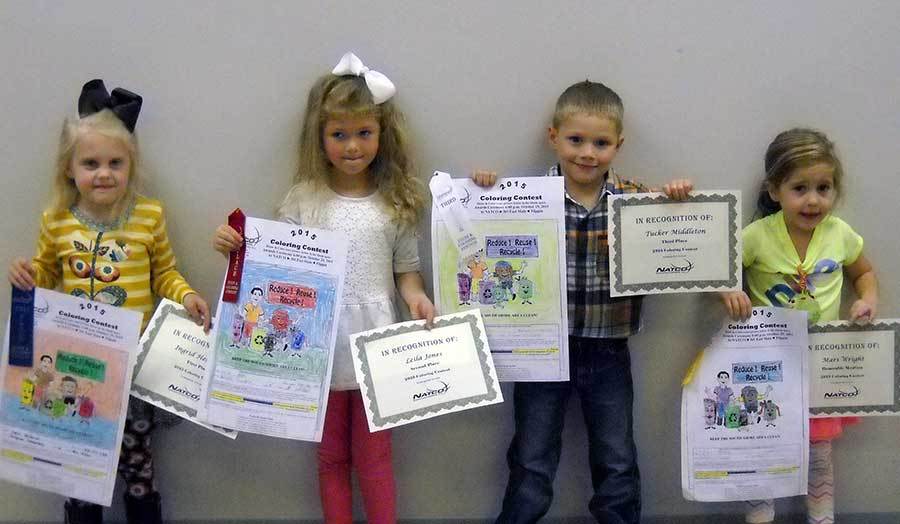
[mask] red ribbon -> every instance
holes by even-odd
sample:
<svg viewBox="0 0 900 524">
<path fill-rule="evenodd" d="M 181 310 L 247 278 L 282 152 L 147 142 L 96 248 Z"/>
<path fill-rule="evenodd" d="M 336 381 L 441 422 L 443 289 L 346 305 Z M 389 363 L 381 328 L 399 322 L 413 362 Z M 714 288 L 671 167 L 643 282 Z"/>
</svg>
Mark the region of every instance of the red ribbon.
<svg viewBox="0 0 900 524">
<path fill-rule="evenodd" d="M 229 264 L 222 296 L 222 301 L 229 303 L 237 303 L 239 293 L 246 247 L 246 242 L 242 241 L 241 247 L 229 254 Z M 228 225 L 237 231 L 244 238 L 245 226 L 246 217 L 238 207 L 228 216 Z"/>
</svg>

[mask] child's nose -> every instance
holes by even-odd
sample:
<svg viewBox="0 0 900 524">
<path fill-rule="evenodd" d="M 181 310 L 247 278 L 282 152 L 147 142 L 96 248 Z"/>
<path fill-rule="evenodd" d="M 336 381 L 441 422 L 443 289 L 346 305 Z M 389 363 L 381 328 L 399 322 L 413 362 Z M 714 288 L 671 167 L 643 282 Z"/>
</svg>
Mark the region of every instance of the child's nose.
<svg viewBox="0 0 900 524">
<path fill-rule="evenodd" d="M 814 191 L 810 191 L 807 195 L 807 203 L 810 205 L 817 205 L 821 202 L 821 197 L 818 193 Z"/>
</svg>

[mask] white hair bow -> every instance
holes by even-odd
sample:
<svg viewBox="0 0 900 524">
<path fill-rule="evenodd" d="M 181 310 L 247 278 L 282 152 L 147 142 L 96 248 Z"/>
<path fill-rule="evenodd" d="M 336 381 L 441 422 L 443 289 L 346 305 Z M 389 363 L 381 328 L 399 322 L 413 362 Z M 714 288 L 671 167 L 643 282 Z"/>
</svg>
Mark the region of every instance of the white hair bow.
<svg viewBox="0 0 900 524">
<path fill-rule="evenodd" d="M 359 58 L 350 51 L 342 56 L 341 60 L 332 71 L 333 75 L 344 76 L 351 75 L 364 77 L 368 88 L 373 97 L 373 101 L 377 105 L 389 100 L 396 92 L 394 84 L 382 73 L 372 70 L 365 66 Z"/>
</svg>

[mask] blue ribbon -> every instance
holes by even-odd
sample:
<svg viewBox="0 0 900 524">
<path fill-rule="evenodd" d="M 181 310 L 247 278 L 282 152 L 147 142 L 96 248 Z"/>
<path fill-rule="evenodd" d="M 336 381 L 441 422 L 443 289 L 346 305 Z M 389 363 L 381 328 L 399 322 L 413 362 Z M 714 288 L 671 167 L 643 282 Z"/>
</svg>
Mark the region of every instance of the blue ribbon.
<svg viewBox="0 0 900 524">
<path fill-rule="evenodd" d="M 11 310 L 9 336 L 9 366 L 33 367 L 34 312 L 35 292 L 34 287 L 29 291 L 23 291 L 13 286 L 12 291 Z"/>
</svg>

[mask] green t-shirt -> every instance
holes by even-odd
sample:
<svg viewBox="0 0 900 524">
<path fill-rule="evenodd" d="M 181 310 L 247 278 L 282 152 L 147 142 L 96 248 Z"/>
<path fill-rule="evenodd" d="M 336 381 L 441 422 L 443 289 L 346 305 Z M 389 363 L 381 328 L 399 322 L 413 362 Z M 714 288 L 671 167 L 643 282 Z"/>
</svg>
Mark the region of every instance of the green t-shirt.
<svg viewBox="0 0 900 524">
<path fill-rule="evenodd" d="M 810 324 L 838 319 L 843 278 L 843 266 L 854 263 L 862 252 L 863 240 L 852 228 L 839 218 L 829 215 L 815 229 L 806 253 L 805 260 L 801 261 L 791 240 L 781 211 L 747 225 L 743 231 L 743 262 L 748 290 L 753 306 L 764 306 L 788 307 L 807 311 Z"/>
</svg>

